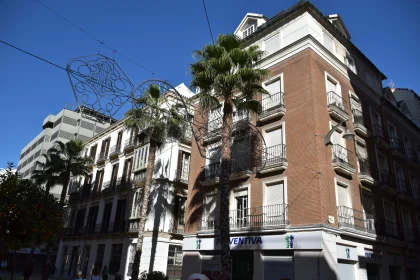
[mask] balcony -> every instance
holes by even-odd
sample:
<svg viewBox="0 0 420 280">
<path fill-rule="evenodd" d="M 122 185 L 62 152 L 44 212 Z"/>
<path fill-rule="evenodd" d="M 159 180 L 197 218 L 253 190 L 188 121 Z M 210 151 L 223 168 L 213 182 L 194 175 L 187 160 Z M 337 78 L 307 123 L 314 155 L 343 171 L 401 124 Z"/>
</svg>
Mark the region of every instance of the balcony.
<svg viewBox="0 0 420 280">
<path fill-rule="evenodd" d="M 189 168 L 183 167 L 181 167 L 175 171 L 176 173 L 175 181 L 176 179 L 176 181 L 184 184 L 188 184 L 189 172 Z"/>
<path fill-rule="evenodd" d="M 178 224 L 172 224 L 172 221 L 169 227 L 169 232 L 173 234 L 181 234 L 181 236 L 184 232 L 184 225 Z"/>
<path fill-rule="evenodd" d="M 390 138 L 390 143 L 391 153 L 396 156 L 398 156 L 401 158 L 405 158 L 405 156 L 404 147 L 402 141 L 395 137 L 391 137 L 393 138 Z"/>
<path fill-rule="evenodd" d="M 361 183 L 365 183 L 369 185 L 374 185 L 377 183 L 375 179 L 373 178 L 371 170 L 371 164 L 368 160 L 364 159 L 359 159 L 359 169 L 360 167 L 359 176 L 359 180 Z"/>
<path fill-rule="evenodd" d="M 144 172 L 144 176 L 138 176 L 133 179 L 133 184 L 135 184 L 135 186 L 140 187 L 145 185 L 145 175 L 146 175 Z"/>
<path fill-rule="evenodd" d="M 407 182 L 403 180 L 397 180 L 396 183 L 399 197 L 402 199 L 409 200 L 411 200 L 412 196 L 409 184 L 407 184 Z"/>
<path fill-rule="evenodd" d="M 286 145 L 282 144 L 278 144 L 280 145 L 277 145 L 265 148 L 262 153 L 262 158 L 258 168 L 259 173 L 263 174 L 272 172 L 286 170 L 288 166 L 288 163 L 286 159 Z"/>
<path fill-rule="evenodd" d="M 337 144 L 333 144 L 332 149 L 333 155 L 332 164 L 335 171 L 349 176 L 353 175 L 355 171 L 355 166 L 351 165 L 349 159 L 349 155 L 353 153 L 349 151 L 349 150 L 342 146 Z"/>
<path fill-rule="evenodd" d="M 117 191 L 121 191 L 132 188 L 131 187 L 133 182 L 132 181 L 130 175 L 125 175 L 127 176 L 118 177 L 116 181 L 116 189 Z"/>
<path fill-rule="evenodd" d="M 372 126 L 372 130 L 373 134 L 372 135 L 375 143 L 385 148 L 389 148 L 388 138 L 386 135 L 386 131 L 378 124 L 376 124 Z"/>
<path fill-rule="evenodd" d="M 138 232 L 139 226 L 139 220 L 131 220 L 126 223 L 126 232 Z"/>
<path fill-rule="evenodd" d="M 112 147 L 111 146 L 109 153 L 109 157 L 110 159 L 114 159 L 114 158 L 118 157 L 119 153 L 120 153 L 121 147 L 120 145 L 116 145 Z"/>
<path fill-rule="evenodd" d="M 332 117 L 340 122 L 349 119 L 349 115 L 347 112 L 347 102 L 339 95 L 332 91 L 331 91 L 327 93 L 327 105 L 328 111 L 331 117 Z"/>
<path fill-rule="evenodd" d="M 346 206 L 338 206 L 337 209 L 338 220 L 338 224 L 340 228 L 348 229 L 349 228 L 355 230 L 369 233 L 376 234 L 375 223 L 375 219 L 374 215 L 368 214 L 362 211 L 357 210 L 350 208 Z"/>
<path fill-rule="evenodd" d="M 97 165 L 101 164 L 105 163 L 105 162 L 107 158 L 107 154 L 104 152 L 103 152 L 99 154 L 96 161 L 96 164 L 99 164 Z"/>
<path fill-rule="evenodd" d="M 251 175 L 251 163 L 249 154 L 244 156 L 232 157 L 232 164 L 229 178 L 231 181 L 240 179 L 249 178 Z M 220 174 L 220 161 L 215 163 L 204 166 L 203 168 L 200 183 L 204 186 L 208 186 L 216 184 L 220 182 L 219 178 Z"/>
<path fill-rule="evenodd" d="M 265 122 L 274 119 L 280 118 L 285 115 L 286 111 L 286 109 L 284 105 L 284 94 L 281 92 L 279 92 L 263 98 L 261 101 L 262 110 L 260 114 L 258 114 L 257 119 L 257 120 L 261 122 Z"/>
<path fill-rule="evenodd" d="M 204 134 L 203 141 L 206 142 L 212 142 L 219 139 L 221 137 L 222 119 L 220 118 L 216 118 L 218 119 L 209 120 L 207 125 L 207 129 Z"/>
<path fill-rule="evenodd" d="M 394 194 L 397 194 L 397 189 L 395 188 L 393 178 L 391 174 L 386 170 L 379 170 L 379 184 L 382 190 L 388 191 Z"/>
<path fill-rule="evenodd" d="M 124 152 L 128 152 L 134 150 L 134 148 L 136 144 L 135 145 L 135 140 L 132 138 L 125 140 L 124 145 Z"/>
<path fill-rule="evenodd" d="M 132 171 L 133 173 L 136 172 L 143 170 L 147 168 L 147 160 L 145 161 L 139 161 L 134 163 L 133 169 Z"/>
<path fill-rule="evenodd" d="M 408 159 L 410 164 L 416 165 L 420 164 L 420 162 L 416 152 L 412 149 L 411 148 L 407 148 L 406 151 L 406 158 Z"/>
<path fill-rule="evenodd" d="M 104 194 L 110 193 L 112 191 L 111 186 L 111 182 L 109 181 L 102 183 L 101 189 L 101 193 Z"/>
<path fill-rule="evenodd" d="M 368 135 L 368 131 L 364 123 L 364 119 L 363 115 L 361 111 L 356 109 L 354 109 L 352 110 L 353 118 L 353 124 L 354 132 L 358 135 L 362 137 L 367 137 Z"/>
<path fill-rule="evenodd" d="M 414 237 L 414 232 L 413 228 L 404 228 L 404 233 L 405 241 L 410 242 L 414 242 L 415 238 Z"/>
<path fill-rule="evenodd" d="M 287 213 L 288 204 L 278 204 L 274 205 L 270 205 L 258 207 L 235 210 L 229 210 L 230 229 L 247 228 L 277 227 L 285 228 L 289 223 Z M 218 211 L 213 213 L 206 214 L 201 217 L 201 224 L 198 228 L 199 231 L 213 230 L 218 229 L 220 225 L 219 220 L 219 215 Z"/>
</svg>

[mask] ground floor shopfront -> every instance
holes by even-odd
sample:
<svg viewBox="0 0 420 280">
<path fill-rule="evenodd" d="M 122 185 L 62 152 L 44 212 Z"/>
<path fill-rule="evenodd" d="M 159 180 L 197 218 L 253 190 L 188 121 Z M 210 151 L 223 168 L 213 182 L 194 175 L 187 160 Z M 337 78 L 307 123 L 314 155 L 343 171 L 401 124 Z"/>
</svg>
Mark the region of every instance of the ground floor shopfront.
<svg viewBox="0 0 420 280">
<path fill-rule="evenodd" d="M 420 280 L 420 263 L 418 251 L 407 249 L 404 244 L 395 245 L 380 243 L 374 235 L 359 235 L 355 234 L 347 235 L 338 231 L 328 230 L 296 230 L 279 233 L 241 234 L 231 234 L 230 244 L 231 248 L 233 280 L 258 280 L 262 279 L 303 280 L 311 279 L 370 280 L 392 280 L 413 279 Z M 200 272 L 212 279 L 218 279 L 220 272 L 220 240 L 218 236 L 186 235 L 183 244 L 183 270 L 182 279 L 188 279 L 189 275 Z"/>
<path fill-rule="evenodd" d="M 130 279 L 137 240 L 132 238 L 117 238 L 86 239 L 86 243 L 84 239 L 60 241 L 56 262 L 56 271 L 55 275 L 59 276 L 63 279 L 74 279 L 77 271 L 82 271 L 84 279 L 89 279 L 94 266 L 102 268 L 107 264 L 110 274 L 120 272 L 124 279 Z M 170 279 L 180 279 L 182 264 L 182 241 L 171 239 L 167 237 L 155 237 L 148 236 L 144 238 L 142 257 L 140 265 L 140 272 L 152 270 L 155 271 L 161 271 L 170 277 Z"/>
</svg>

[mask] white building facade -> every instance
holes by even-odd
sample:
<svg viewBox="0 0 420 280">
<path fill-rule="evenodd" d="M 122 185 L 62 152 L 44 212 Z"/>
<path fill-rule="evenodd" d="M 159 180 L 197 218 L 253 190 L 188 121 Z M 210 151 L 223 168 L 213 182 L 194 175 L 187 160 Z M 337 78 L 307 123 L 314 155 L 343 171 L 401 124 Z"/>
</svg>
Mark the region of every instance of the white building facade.
<svg viewBox="0 0 420 280">
<path fill-rule="evenodd" d="M 46 117 L 43 123 L 43 131 L 39 134 L 22 149 L 19 162 L 16 170 L 26 179 L 30 178 L 32 171 L 35 170 L 37 161 L 44 162 L 42 155 L 46 153 L 48 149 L 52 147 L 57 140 L 65 143 L 73 139 L 79 139 L 85 142 L 117 121 L 89 109 L 86 107 L 77 108 L 77 107 L 68 106 L 55 115 L 50 115 Z M 63 187 L 56 185 L 50 192 L 59 196 Z"/>
<path fill-rule="evenodd" d="M 56 261 L 56 275 L 65 278 L 74 278 L 76 271 L 81 271 L 88 280 L 94 266 L 102 268 L 107 265 L 111 274 L 120 272 L 125 279 L 130 278 L 137 240 L 139 218 L 149 150 L 149 137 L 141 132 L 126 128 L 123 120 L 110 127 L 87 142 L 86 155 L 95 159 L 90 175 L 73 181 L 69 191 L 69 200 L 65 221 L 65 231 L 61 239 Z M 180 279 L 182 264 L 182 235 L 184 227 L 184 217 L 191 148 L 191 130 L 186 127 L 182 139 L 175 142 L 162 144 L 157 150 L 150 197 L 150 201 L 140 266 L 140 271 L 161 271 L 173 279 Z M 187 97 L 194 95 L 182 84 L 176 89 Z"/>
</svg>

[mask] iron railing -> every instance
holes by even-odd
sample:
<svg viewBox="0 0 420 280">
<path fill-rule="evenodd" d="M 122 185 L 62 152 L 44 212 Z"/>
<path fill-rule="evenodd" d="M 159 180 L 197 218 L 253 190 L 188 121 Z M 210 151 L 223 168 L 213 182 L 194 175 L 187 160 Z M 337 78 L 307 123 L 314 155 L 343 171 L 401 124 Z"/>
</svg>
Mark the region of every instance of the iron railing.
<svg viewBox="0 0 420 280">
<path fill-rule="evenodd" d="M 261 162 L 259 168 L 261 169 L 274 167 L 287 161 L 286 158 L 286 145 L 282 144 L 278 144 L 270 147 L 264 148 L 262 154 Z"/>
<path fill-rule="evenodd" d="M 232 121 L 233 121 L 233 125 L 237 125 L 243 122 L 249 122 L 250 120 L 250 114 L 248 110 L 238 110 L 233 112 Z"/>
<path fill-rule="evenodd" d="M 262 108 L 261 109 L 260 116 L 268 115 L 271 113 L 276 111 L 276 109 L 283 108 L 284 106 L 284 95 L 282 92 L 278 92 L 270 95 L 266 97 L 262 98 L 261 103 Z"/>
<path fill-rule="evenodd" d="M 332 148 L 333 156 L 333 162 L 338 162 L 345 163 L 349 165 L 351 165 L 349 159 L 349 155 L 353 153 L 344 147 L 338 144 L 333 144 Z"/>
<path fill-rule="evenodd" d="M 354 123 L 357 124 L 359 124 L 363 126 L 365 125 L 364 119 L 363 115 L 361 111 L 357 109 L 353 109 L 352 111 Z"/>
<path fill-rule="evenodd" d="M 378 124 L 374 124 L 372 127 L 373 137 L 380 138 L 382 138 L 384 140 L 388 140 L 386 136 L 386 132 L 384 128 Z"/>
<path fill-rule="evenodd" d="M 398 192 L 401 194 L 403 194 L 411 197 L 412 196 L 409 185 L 406 181 L 402 180 L 397 180 L 396 183 Z"/>
<path fill-rule="evenodd" d="M 128 223 L 126 223 L 126 232 L 137 232 L 139 228 L 139 220 L 132 220 L 128 221 Z"/>
<path fill-rule="evenodd" d="M 105 152 L 103 152 L 99 154 L 96 161 L 98 163 L 106 160 L 107 156 L 107 153 Z"/>
<path fill-rule="evenodd" d="M 176 173 L 176 181 L 178 181 L 184 183 L 188 183 L 189 173 L 189 168 L 185 166 L 179 166 L 179 168 L 175 171 Z"/>
<path fill-rule="evenodd" d="M 124 147 L 125 151 L 127 149 L 134 148 L 136 140 L 135 142 L 134 138 L 128 138 L 130 139 L 126 139 L 124 143 Z"/>
<path fill-rule="evenodd" d="M 251 159 L 250 155 L 236 156 L 232 155 L 232 162 L 230 174 L 236 173 L 238 172 L 247 171 L 251 170 Z M 208 180 L 213 179 L 220 176 L 220 162 L 215 162 L 217 163 L 210 164 L 203 167 L 202 178 L 202 180 Z"/>
<path fill-rule="evenodd" d="M 365 213 L 365 212 L 353 209 L 346 206 L 338 206 L 337 209 L 338 221 L 340 226 L 347 227 L 366 232 L 372 233 L 376 233 L 375 224 L 375 215 Z"/>
<path fill-rule="evenodd" d="M 393 185 L 393 181 L 391 173 L 386 170 L 382 169 L 380 170 L 379 171 L 379 180 L 381 185 L 386 185 L 391 186 Z"/>
<path fill-rule="evenodd" d="M 372 175 L 371 168 L 371 162 L 366 159 L 359 158 L 359 164 L 360 170 L 359 174 L 368 176 L 373 177 Z"/>
<path fill-rule="evenodd" d="M 347 103 L 341 96 L 337 94 L 333 91 L 329 91 L 331 92 L 327 92 L 327 104 L 329 108 L 332 108 L 337 109 L 342 112 L 342 113 L 347 114 Z"/>
<path fill-rule="evenodd" d="M 101 186 L 101 192 L 106 192 L 111 190 L 111 182 L 109 181 L 105 181 L 107 182 L 103 182 Z"/>
<path fill-rule="evenodd" d="M 412 149 L 411 148 L 407 148 L 406 151 L 406 156 L 409 161 L 410 159 L 410 161 L 418 164 L 419 162 L 419 160 L 416 152 Z"/>
<path fill-rule="evenodd" d="M 287 212 L 288 206 L 287 204 L 277 204 L 275 205 L 270 205 L 258 207 L 249 208 L 234 210 L 229 210 L 229 218 L 230 228 L 254 227 L 275 226 L 285 226 L 289 224 Z M 209 230 L 218 229 L 220 225 L 219 220 L 219 212 L 214 212 L 212 213 L 204 214 L 201 218 L 202 223 L 198 230 Z"/>
<path fill-rule="evenodd" d="M 391 137 L 393 138 L 390 138 L 390 142 L 391 150 L 394 151 L 398 151 L 404 154 L 404 146 L 402 141 L 395 137 Z"/>
<path fill-rule="evenodd" d="M 112 147 L 111 147 L 109 152 L 109 156 L 111 157 L 116 155 L 120 153 L 121 147 L 121 145 L 116 145 Z"/>
</svg>

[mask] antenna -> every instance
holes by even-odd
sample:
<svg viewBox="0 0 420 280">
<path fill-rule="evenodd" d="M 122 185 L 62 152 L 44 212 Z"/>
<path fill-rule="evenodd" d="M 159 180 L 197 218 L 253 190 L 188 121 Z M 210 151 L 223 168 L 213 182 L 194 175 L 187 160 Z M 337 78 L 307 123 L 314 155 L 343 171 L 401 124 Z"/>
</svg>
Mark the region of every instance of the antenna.
<svg viewBox="0 0 420 280">
<path fill-rule="evenodd" d="M 389 89 L 390 87 L 391 91 L 394 91 L 395 89 L 395 83 L 391 80 L 389 84 Z"/>
</svg>

